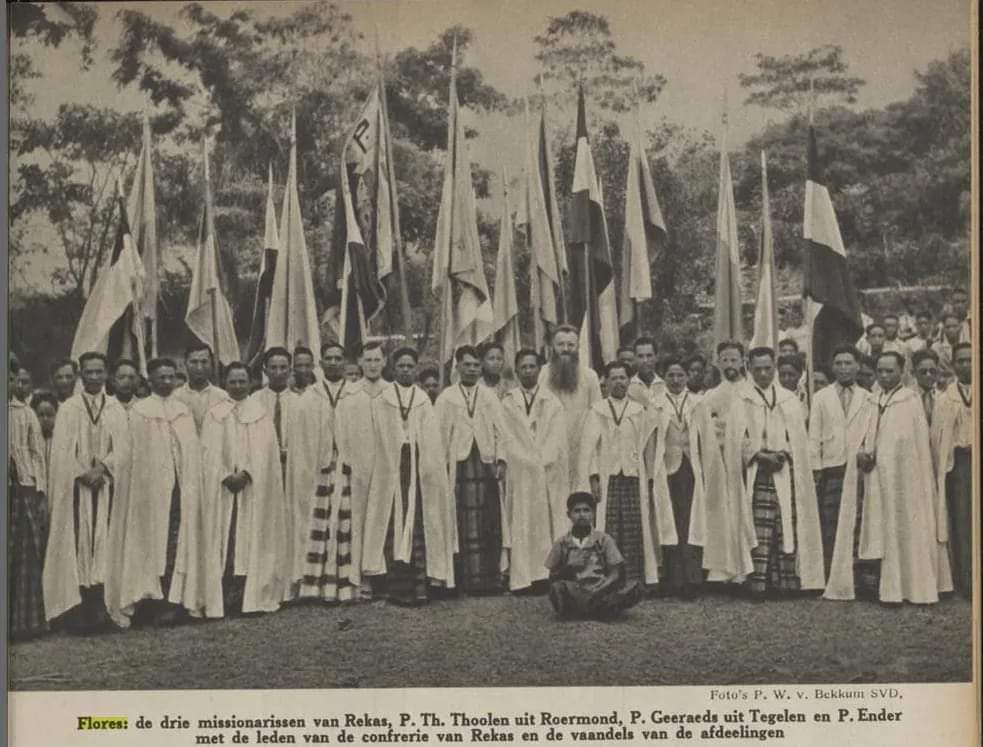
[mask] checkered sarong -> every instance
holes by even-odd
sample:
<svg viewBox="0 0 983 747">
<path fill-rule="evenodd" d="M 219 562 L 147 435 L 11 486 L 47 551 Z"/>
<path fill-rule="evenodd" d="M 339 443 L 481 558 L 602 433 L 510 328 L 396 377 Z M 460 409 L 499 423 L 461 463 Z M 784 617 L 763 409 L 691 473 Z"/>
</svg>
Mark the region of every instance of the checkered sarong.
<svg viewBox="0 0 983 747">
<path fill-rule="evenodd" d="M 613 540 L 625 559 L 625 585 L 630 585 L 634 582 L 645 583 L 644 554 L 639 481 L 637 476 L 619 475 L 610 475 L 607 488 L 605 511 L 605 531 Z"/>
<path fill-rule="evenodd" d="M 300 598 L 314 598 L 329 601 L 349 601 L 354 598 L 354 588 L 351 582 L 352 565 L 351 548 L 351 498 L 350 471 L 346 466 L 340 471 L 341 479 L 337 480 L 337 463 L 333 461 L 328 467 L 321 470 L 318 486 L 315 495 L 310 522 L 311 528 L 304 572 L 300 588 Z"/>
<path fill-rule="evenodd" d="M 945 482 L 946 501 L 950 532 L 948 545 L 954 585 L 956 590 L 964 597 L 971 598 L 973 589 L 972 572 L 973 547 L 972 542 L 973 525 L 972 510 L 973 493 L 972 488 L 972 453 L 970 449 L 955 447 L 954 452 L 954 460 L 953 469 L 947 474 Z"/>
<path fill-rule="evenodd" d="M 816 487 L 823 552 L 825 577 L 829 578 L 836 537 L 843 487 L 844 478 L 846 469 L 845 465 L 821 469 L 816 480 Z"/>
<path fill-rule="evenodd" d="M 752 511 L 758 545 L 751 551 L 753 570 L 748 577 L 748 587 L 752 593 L 759 594 L 769 591 L 791 592 L 800 590 L 801 584 L 796 567 L 796 553 L 782 553 L 783 540 L 781 511 L 772 475 L 759 468 L 753 488 Z M 794 494 L 792 504 L 792 520 L 793 532 L 796 525 Z"/>
<path fill-rule="evenodd" d="M 502 590 L 500 563 L 502 536 L 500 493 L 495 464 L 481 462 L 476 442 L 467 459 L 456 464 L 456 498 L 459 542 L 459 553 L 456 558 L 455 576 L 459 587 L 464 593 L 494 593 Z"/>
<path fill-rule="evenodd" d="M 38 507 L 40 497 L 34 488 L 20 485 L 13 480 L 8 483 L 9 518 L 8 531 L 8 587 L 9 623 L 8 634 L 11 639 L 24 639 L 42 632 L 45 627 L 42 587 L 43 544 Z"/>
<path fill-rule="evenodd" d="M 394 535 L 394 518 L 391 514 L 386 537 L 384 552 L 388 570 L 386 581 L 386 594 L 389 600 L 398 604 L 412 605 L 427 602 L 426 552 L 423 509 L 423 494 L 418 472 L 417 477 L 417 491 L 413 524 L 411 557 L 409 563 L 396 561 L 393 557 Z M 408 509 L 411 468 L 411 448 L 409 444 L 404 444 L 401 450 L 400 469 L 401 502 L 404 515 Z"/>
</svg>

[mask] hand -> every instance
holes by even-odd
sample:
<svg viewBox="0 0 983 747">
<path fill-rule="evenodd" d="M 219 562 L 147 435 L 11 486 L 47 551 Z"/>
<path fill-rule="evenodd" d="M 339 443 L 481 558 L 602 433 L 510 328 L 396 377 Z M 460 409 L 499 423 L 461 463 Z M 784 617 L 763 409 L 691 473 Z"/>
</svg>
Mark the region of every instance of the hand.
<svg viewBox="0 0 983 747">
<path fill-rule="evenodd" d="M 871 472 L 876 465 L 876 459 L 874 453 L 857 452 L 857 463 L 858 467 L 862 472 L 867 473 Z"/>
<path fill-rule="evenodd" d="M 78 477 L 79 482 L 91 489 L 97 491 L 102 487 L 105 482 L 105 468 L 102 464 L 94 466 Z"/>
<path fill-rule="evenodd" d="M 590 475 L 589 481 L 590 483 L 590 490 L 594 497 L 595 501 L 600 502 L 601 495 L 599 475 Z"/>
<path fill-rule="evenodd" d="M 507 467 L 505 462 L 500 459 L 497 463 L 497 469 L 496 474 L 497 480 L 501 481 L 505 479 Z"/>
</svg>

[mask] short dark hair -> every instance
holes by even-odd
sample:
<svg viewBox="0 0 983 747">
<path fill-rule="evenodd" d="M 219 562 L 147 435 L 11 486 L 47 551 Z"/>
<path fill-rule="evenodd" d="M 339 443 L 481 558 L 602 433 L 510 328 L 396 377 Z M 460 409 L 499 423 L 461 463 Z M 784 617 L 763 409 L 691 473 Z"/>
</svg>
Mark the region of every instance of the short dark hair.
<svg viewBox="0 0 983 747">
<path fill-rule="evenodd" d="M 939 362 L 939 355 L 933 350 L 926 348 L 916 351 L 912 356 L 912 368 L 916 368 L 923 360 L 930 360 L 937 365 Z"/>
<path fill-rule="evenodd" d="M 883 331 L 885 331 L 883 324 L 878 322 L 874 322 L 866 327 L 865 333 L 869 335 L 873 329 L 880 329 Z"/>
<path fill-rule="evenodd" d="M 905 366 L 905 359 L 903 355 L 896 351 L 882 351 L 877 357 L 875 361 L 875 368 L 880 359 L 884 357 L 892 357 L 897 362 L 900 369 L 903 370 Z"/>
<path fill-rule="evenodd" d="M 925 309 L 922 309 L 917 312 L 915 316 L 916 321 L 922 319 L 930 320 L 934 317 L 931 312 Z"/>
<path fill-rule="evenodd" d="M 765 346 L 758 346 L 750 350 L 748 354 L 748 360 L 750 361 L 757 357 L 767 356 L 774 362 L 776 358 L 775 352 L 771 347 Z"/>
<path fill-rule="evenodd" d="M 211 346 L 201 341 L 197 341 L 188 345 L 184 352 L 184 357 L 186 361 L 190 355 L 197 352 L 207 351 L 211 359 L 213 356 L 213 352 Z"/>
<path fill-rule="evenodd" d="M 688 376 L 688 367 L 682 357 L 682 356 L 675 354 L 669 354 L 662 362 L 662 368 L 663 372 L 667 372 L 670 367 L 676 365 L 680 366 Z"/>
<path fill-rule="evenodd" d="M 620 357 L 622 353 L 628 352 L 634 354 L 634 347 L 632 346 L 623 345 L 618 348 L 616 352 L 616 357 Z"/>
<path fill-rule="evenodd" d="M 846 343 L 835 346 L 830 356 L 830 364 L 831 366 L 836 357 L 843 354 L 848 354 L 852 356 L 855 362 L 860 363 L 861 361 L 861 355 L 854 345 Z"/>
<path fill-rule="evenodd" d="M 339 341 L 329 340 L 321 345 L 320 354 L 322 358 L 323 358 L 328 350 L 336 348 L 340 350 L 343 357 L 348 357 L 344 347 Z"/>
<path fill-rule="evenodd" d="M 426 367 L 419 372 L 417 378 L 418 382 L 421 382 L 431 377 L 439 380 L 440 376 L 438 369 L 433 367 Z"/>
<path fill-rule="evenodd" d="M 695 363 L 700 363 L 704 368 L 707 366 L 708 362 L 706 358 L 703 354 L 699 353 L 695 353 L 689 357 L 686 361 L 686 366 L 687 370 Z"/>
<path fill-rule="evenodd" d="M 950 312 L 943 315 L 941 320 L 943 324 L 950 319 L 954 319 L 961 324 L 964 320 L 957 314 Z"/>
<path fill-rule="evenodd" d="M 651 345 L 654 352 L 658 353 L 658 346 L 656 340 L 650 336 L 640 336 L 634 341 L 633 350 L 637 351 L 638 348 L 643 345 Z"/>
<path fill-rule="evenodd" d="M 246 372 L 247 376 L 251 379 L 251 375 L 248 367 L 246 364 L 239 361 L 234 361 L 225 366 L 224 379 L 227 379 L 230 373 L 235 370 L 242 370 Z"/>
<path fill-rule="evenodd" d="M 285 357 L 288 363 L 291 363 L 292 359 L 291 355 L 285 347 L 279 346 L 274 346 L 267 349 L 264 354 L 262 360 L 264 367 L 272 357 L 279 356 Z"/>
<path fill-rule="evenodd" d="M 104 366 L 108 368 L 107 356 L 101 352 L 95 351 L 89 351 L 82 354 L 79 358 L 79 368 L 81 369 L 85 363 L 91 360 L 98 360 L 102 362 Z"/>
<path fill-rule="evenodd" d="M 170 367 L 177 370 L 177 366 L 174 360 L 169 357 L 158 357 L 150 360 L 147 365 L 148 374 L 153 372 L 162 367 Z"/>
<path fill-rule="evenodd" d="M 596 506 L 597 501 L 591 492 L 583 491 L 578 491 L 570 494 L 567 499 L 566 503 L 568 512 L 578 505 L 589 504 L 593 510 Z"/>
<path fill-rule="evenodd" d="M 797 354 L 786 354 L 778 357 L 777 362 L 777 367 L 786 366 L 790 366 L 792 367 L 801 374 L 803 370 L 802 362 Z"/>
<path fill-rule="evenodd" d="M 68 358 L 62 358 L 55 361 L 50 370 L 50 373 L 52 377 L 56 374 L 59 369 L 67 365 L 71 367 L 76 375 L 79 373 L 79 365 L 74 359 Z"/>
<path fill-rule="evenodd" d="M 309 347 L 303 346 L 296 346 L 294 350 L 293 355 L 294 361 L 298 355 L 303 355 L 305 354 L 311 357 L 312 360 L 315 360 L 315 356 L 313 352 Z"/>
<path fill-rule="evenodd" d="M 538 365 L 542 365 L 542 360 L 540 355 L 534 348 L 522 348 L 517 351 L 514 357 L 514 368 L 517 369 L 521 360 L 526 357 L 531 356 L 535 357 Z"/>
<path fill-rule="evenodd" d="M 900 320 L 899 315 L 892 313 L 887 313 L 882 318 L 882 322 L 886 322 L 886 320 L 891 319 L 899 322 Z"/>
<path fill-rule="evenodd" d="M 129 366 L 139 373 L 139 369 L 137 364 L 132 360 L 128 358 L 119 358 L 115 363 L 111 369 L 114 376 L 122 366 Z"/>
<path fill-rule="evenodd" d="M 31 399 L 31 408 L 37 413 L 41 404 L 46 402 L 52 405 L 56 411 L 59 407 L 59 402 L 55 394 L 47 390 L 40 390 L 34 392 Z"/>
<path fill-rule="evenodd" d="M 480 355 L 480 359 L 483 360 L 489 352 L 496 349 L 504 356 L 505 351 L 504 346 L 496 341 L 488 341 L 479 346 L 478 349 Z"/>
<path fill-rule="evenodd" d="M 743 358 L 745 351 L 743 344 L 741 342 L 734 340 L 727 340 L 719 343 L 716 348 L 716 352 L 718 357 L 725 351 L 729 349 L 737 350 Z"/>
<path fill-rule="evenodd" d="M 876 363 L 871 355 L 860 354 L 858 357 L 858 361 L 861 366 L 866 366 L 872 369 L 876 369 Z"/>
<path fill-rule="evenodd" d="M 472 345 L 460 345 L 455 351 L 454 357 L 456 362 L 458 363 L 462 362 L 465 356 L 470 356 L 480 361 L 481 357 L 476 347 Z"/>
<path fill-rule="evenodd" d="M 799 347 L 798 342 L 794 339 L 790 337 L 782 338 L 778 343 L 778 348 L 780 349 L 784 346 L 788 345 L 792 346 L 797 353 L 799 351 Z"/>
<path fill-rule="evenodd" d="M 631 376 L 628 365 L 621 361 L 615 360 L 606 364 L 605 369 L 605 376 L 609 376 L 613 370 L 620 369 L 624 371 L 627 376 Z"/>
<path fill-rule="evenodd" d="M 383 345 L 381 341 L 376 340 L 366 342 L 360 346 L 359 351 L 359 356 L 363 355 L 367 351 L 378 349 L 384 353 Z"/>
<path fill-rule="evenodd" d="M 414 363 L 418 363 L 419 359 L 419 354 L 415 349 L 409 346 L 402 346 L 393 352 L 389 359 L 394 363 L 397 362 L 402 356 L 408 355 L 413 359 Z"/>
<path fill-rule="evenodd" d="M 972 344 L 968 341 L 963 341 L 955 344 L 952 348 L 952 359 L 954 360 L 956 354 L 960 351 L 964 349 L 972 349 Z"/>
</svg>

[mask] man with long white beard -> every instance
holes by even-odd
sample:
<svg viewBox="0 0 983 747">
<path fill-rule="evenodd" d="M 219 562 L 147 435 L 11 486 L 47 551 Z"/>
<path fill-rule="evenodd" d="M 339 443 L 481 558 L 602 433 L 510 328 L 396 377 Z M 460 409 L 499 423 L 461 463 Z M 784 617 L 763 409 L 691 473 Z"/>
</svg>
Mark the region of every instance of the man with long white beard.
<svg viewBox="0 0 983 747">
<path fill-rule="evenodd" d="M 245 363 L 233 362 L 225 371 L 225 383 L 229 398 L 217 404 L 206 414 L 201 435 L 204 452 L 203 502 L 213 513 L 212 525 L 216 531 L 222 575 L 224 613 L 228 615 L 274 611 L 280 607 L 287 575 L 283 563 L 283 549 L 286 539 L 286 510 L 277 454 L 276 437 L 271 418 L 259 402 L 249 397 L 250 377 Z"/>
<path fill-rule="evenodd" d="M 50 530 L 43 573 L 44 607 L 48 621 L 75 609 L 66 621 L 69 626 L 91 631 L 107 624 L 104 597 L 105 585 L 113 551 L 110 526 L 118 509 L 120 494 L 125 488 L 120 479 L 127 474 L 130 447 L 126 413 L 116 400 L 105 393 L 106 359 L 102 353 L 86 352 L 80 358 L 83 389 L 60 404 L 56 419 L 51 450 L 48 491 L 50 510 Z"/>
<path fill-rule="evenodd" d="M 211 349 L 207 344 L 199 342 L 187 347 L 185 355 L 185 366 L 188 376 L 187 382 L 176 389 L 173 396 L 187 406 L 193 415 L 197 432 L 200 436 L 206 413 L 217 404 L 228 399 L 226 392 L 211 382 L 210 378 L 213 374 L 213 357 Z"/>
<path fill-rule="evenodd" d="M 581 439 L 587 414 L 590 408 L 602 399 L 600 382 L 596 373 L 591 369 L 581 365 L 579 359 L 579 341 L 577 329 L 570 325 L 559 325 L 553 334 L 551 359 L 540 372 L 539 384 L 563 405 L 566 418 L 571 481 L 577 470 Z"/>
<path fill-rule="evenodd" d="M 719 384 L 705 393 L 704 401 L 713 419 L 721 447 L 723 447 L 723 438 L 726 432 L 727 416 L 738 392 L 742 387 L 745 381 L 743 366 L 744 352 L 743 344 L 736 341 L 724 341 L 717 346 L 717 358 L 722 377 Z"/>
<path fill-rule="evenodd" d="M 509 555 L 509 582 L 511 591 L 527 589 L 537 582 L 546 580 L 548 576 L 543 560 L 549 552 L 554 541 L 564 536 L 569 529 L 569 521 L 564 512 L 569 481 L 565 414 L 559 401 L 539 385 L 540 362 L 538 353 L 529 347 L 516 353 L 515 366 L 520 385 L 511 390 L 502 401 L 507 438 L 509 475 L 506 487 L 511 527 Z"/>
</svg>

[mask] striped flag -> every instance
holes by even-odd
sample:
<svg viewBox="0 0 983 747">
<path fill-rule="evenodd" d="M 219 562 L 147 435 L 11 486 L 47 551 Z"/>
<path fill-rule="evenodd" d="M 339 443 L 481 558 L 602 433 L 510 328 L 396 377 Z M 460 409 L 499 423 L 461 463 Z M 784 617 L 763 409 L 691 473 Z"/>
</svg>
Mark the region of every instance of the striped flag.
<svg viewBox="0 0 983 747">
<path fill-rule="evenodd" d="M 293 112 L 291 120 L 289 166 L 279 225 L 279 244 L 266 328 L 266 347 L 282 346 L 292 351 L 298 345 L 307 347 L 316 353 L 320 350 L 320 329 L 309 259 L 303 229 L 297 182 L 296 116 Z"/>
<path fill-rule="evenodd" d="M 615 359 L 618 345 L 618 325 L 612 262 L 600 181 L 596 173 L 588 140 L 584 96 L 582 86 L 578 92 L 577 147 L 568 224 L 569 228 L 568 247 L 571 278 L 570 321 L 581 329 L 581 347 L 584 363 L 600 370 L 606 361 Z"/>
<path fill-rule="evenodd" d="M 105 353 L 113 362 L 123 356 L 136 361 L 142 374 L 146 374 L 145 340 L 142 305 L 145 294 L 143 286 L 144 274 L 142 263 L 133 243 L 121 183 L 116 181 L 116 200 L 119 216 L 113 250 L 109 264 L 99 275 L 87 299 L 79 320 L 71 351 L 71 357 L 77 360 L 83 353 L 92 351 Z"/>
<path fill-rule="evenodd" d="M 808 171 L 805 193 L 803 232 L 806 243 L 803 284 L 803 297 L 811 305 L 812 333 L 812 359 L 817 367 L 827 367 L 833 348 L 839 344 L 855 342 L 863 333 L 858 296 L 848 268 L 846 254 L 832 202 L 821 172 L 814 128 L 810 122 L 808 137 Z"/>
<path fill-rule="evenodd" d="M 743 341 L 742 309 L 740 275 L 740 264 L 736 212 L 728 153 L 726 146 L 726 114 L 721 145 L 717 224 L 717 252 L 714 327 L 714 344 L 729 340 Z"/>
<path fill-rule="evenodd" d="M 266 204 L 263 248 L 257 280 L 250 335 L 246 359 L 252 367 L 258 365 L 266 346 L 265 342 L 266 328 L 279 244 L 274 197 L 274 187 L 272 163 L 268 167 L 268 194 Z"/>
<path fill-rule="evenodd" d="M 628 335 L 635 335 L 638 331 L 630 328 L 633 323 L 637 326 L 636 310 L 637 304 L 652 298 L 651 266 L 659 246 L 664 245 L 667 239 L 667 232 L 644 148 L 640 126 L 636 126 L 630 149 L 625 204 L 625 223 L 622 255 L 620 313 L 621 327 L 628 330 Z"/>
<path fill-rule="evenodd" d="M 530 306 L 533 313 L 535 349 L 542 349 L 551 327 L 565 320 L 563 284 L 566 271 L 566 258 L 560 217 L 548 151 L 545 124 L 545 113 L 541 111 L 533 142 L 527 138 L 526 165 L 516 217 L 516 226 L 530 255 Z M 526 131 L 528 132 L 528 100 L 525 112 Z"/>
<path fill-rule="evenodd" d="M 143 123 L 142 148 L 137 162 L 127 206 L 127 214 L 131 221 L 130 227 L 133 244 L 140 257 L 144 270 L 144 296 L 142 304 L 142 312 L 145 319 L 149 321 L 151 333 L 150 345 L 152 358 L 157 355 L 157 310 L 159 294 L 159 261 L 156 222 L 156 208 L 152 159 L 152 144 L 149 118 L 144 113 Z"/>
<path fill-rule="evenodd" d="M 751 347 L 767 346 L 777 351 L 778 339 L 778 320 L 773 238 L 770 216 L 770 203 L 767 176 L 766 156 L 763 150 L 761 156 L 762 190 L 762 217 L 760 249 L 758 267 L 758 292 L 755 306 L 754 327 Z"/>
<path fill-rule="evenodd" d="M 204 205 L 197 250 L 185 320 L 189 328 L 198 339 L 211 347 L 216 363 L 226 365 L 240 359 L 240 353 L 234 327 L 233 317 L 222 281 L 223 275 L 216 243 L 214 220 L 214 208 L 210 184 L 210 174 L 207 141 L 203 139 L 202 145 L 203 167 Z"/>
<path fill-rule="evenodd" d="M 449 104 L 448 143 L 445 158 L 444 177 L 435 238 L 432 290 L 442 294 L 443 314 L 439 360 L 442 365 L 451 360 L 454 351 L 459 345 L 480 343 L 492 333 L 494 320 L 481 254 L 471 170 L 465 138 L 465 127 L 460 115 L 456 83 L 456 44 L 452 59 Z"/>
<path fill-rule="evenodd" d="M 508 196 L 508 182 L 503 170 L 503 211 L 500 223 L 500 230 L 496 266 L 493 310 L 494 314 L 494 327 L 496 340 L 503 345 L 506 366 L 511 367 L 515 354 L 521 347 L 519 328 L 519 311 L 515 283 L 515 273 L 513 263 L 513 226 Z"/>
</svg>

